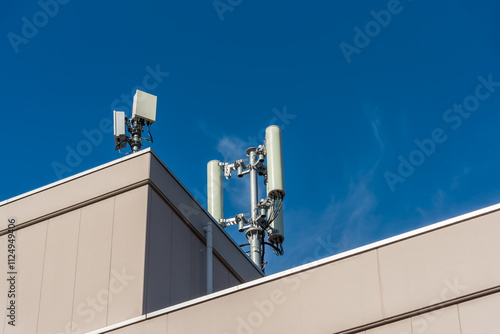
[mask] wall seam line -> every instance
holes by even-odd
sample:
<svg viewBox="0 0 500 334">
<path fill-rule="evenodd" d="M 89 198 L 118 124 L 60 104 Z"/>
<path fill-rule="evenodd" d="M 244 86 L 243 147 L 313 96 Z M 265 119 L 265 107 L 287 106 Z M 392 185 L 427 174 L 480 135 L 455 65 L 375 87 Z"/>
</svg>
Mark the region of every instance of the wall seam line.
<svg viewBox="0 0 500 334">
<path fill-rule="evenodd" d="M 78 260 L 79 254 L 80 240 L 81 234 L 82 208 L 79 209 L 78 235 L 76 248 L 75 269 L 73 283 L 72 305 L 71 306 L 71 318 L 70 333 L 74 332 L 73 331 L 73 327 L 74 309 L 75 299 L 76 285 L 78 266 L 79 262 Z"/>
<path fill-rule="evenodd" d="M 42 300 L 43 282 L 45 270 L 46 258 L 46 251 L 48 239 L 48 233 L 50 225 L 50 220 L 47 220 L 47 226 L 46 233 L 44 250 L 43 263 L 42 273 L 40 285 L 40 294 L 39 299 L 38 314 L 36 326 L 36 333 L 38 333 L 38 329 L 40 320 L 40 315 Z"/>
<path fill-rule="evenodd" d="M 380 248 L 377 248 L 376 251 L 377 270 L 378 278 L 379 289 L 381 308 L 382 312 L 382 316 L 385 318 L 386 317 L 386 313 L 384 301 L 383 296 L 383 291 L 381 275 L 380 260 L 380 256 L 379 252 Z"/>
</svg>

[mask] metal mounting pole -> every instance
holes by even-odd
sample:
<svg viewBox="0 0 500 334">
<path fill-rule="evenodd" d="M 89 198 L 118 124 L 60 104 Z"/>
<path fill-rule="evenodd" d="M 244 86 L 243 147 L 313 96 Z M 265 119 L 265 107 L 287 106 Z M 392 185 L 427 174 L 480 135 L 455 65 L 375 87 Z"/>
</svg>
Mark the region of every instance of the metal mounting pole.
<svg viewBox="0 0 500 334">
<path fill-rule="evenodd" d="M 137 133 L 133 135 L 132 144 L 132 150 L 134 153 L 139 151 L 141 146 L 140 144 L 140 140 L 141 140 L 138 134 Z"/>
<path fill-rule="evenodd" d="M 256 165 L 256 148 L 252 147 L 247 150 L 247 154 L 249 157 L 250 181 L 250 189 L 251 209 L 252 227 L 247 231 L 246 236 L 249 241 L 250 245 L 250 253 L 252 261 L 260 268 L 262 268 L 262 260 L 261 251 L 262 241 L 261 235 L 262 229 L 259 225 L 257 220 L 259 215 L 258 214 L 257 206 L 258 204 L 258 183 Z"/>
<path fill-rule="evenodd" d="M 132 126 L 133 127 L 129 128 L 129 132 L 131 132 L 132 137 L 130 140 L 130 144 L 133 153 L 137 152 L 141 149 L 142 143 L 142 138 L 141 140 L 143 123 L 144 122 L 132 120 Z"/>
<path fill-rule="evenodd" d="M 252 261 L 260 268 L 262 269 L 262 265 L 261 248 L 262 244 L 261 235 L 261 228 L 252 227 L 246 232 L 246 236 L 249 241 L 250 245 L 250 253 Z"/>
</svg>

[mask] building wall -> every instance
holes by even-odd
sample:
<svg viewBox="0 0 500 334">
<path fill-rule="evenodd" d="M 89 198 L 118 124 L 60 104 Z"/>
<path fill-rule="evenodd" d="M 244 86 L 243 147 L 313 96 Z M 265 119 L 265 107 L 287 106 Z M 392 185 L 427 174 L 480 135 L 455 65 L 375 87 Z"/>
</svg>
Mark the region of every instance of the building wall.
<svg viewBox="0 0 500 334">
<path fill-rule="evenodd" d="M 85 332 L 138 316 L 142 314 L 142 299 L 144 268 L 148 185 L 138 188 L 63 214 L 16 231 L 17 266 L 18 278 L 17 286 L 18 296 L 16 303 L 18 305 L 16 327 L 8 325 L 5 316 L 1 317 L 3 333 L 69 333 L 78 331 Z M 6 249 L 7 235 L 2 235 L 0 242 L 1 248 Z M 7 302 L 7 294 L 2 292 L 0 296 L 4 306 Z M 3 285 L 0 290 L 7 292 L 7 286 Z"/>
<path fill-rule="evenodd" d="M 431 312 L 427 312 L 417 316 L 409 318 L 359 333 L 360 334 L 418 334 L 422 333 L 431 334 L 456 333 L 463 334 L 485 334 L 500 333 L 500 323 L 498 316 L 500 313 L 500 293 L 495 293 L 490 295 L 454 305 Z"/>
<path fill-rule="evenodd" d="M 500 205 L 496 207 L 404 235 L 325 259 L 282 273 L 237 286 L 213 298 L 200 300 L 182 308 L 168 308 L 163 311 L 147 314 L 145 320 L 121 329 L 102 329 L 99 333 L 127 334 L 144 333 L 146 328 L 157 334 L 196 333 L 212 334 L 259 333 L 392 334 L 461 334 L 500 333 L 500 242 Z"/>
<path fill-rule="evenodd" d="M 7 266 L 8 218 L 16 218 L 16 327 L 7 324 L 9 311 L 4 308 L 4 316 L 0 317 L 0 333 L 74 334 L 87 332 L 139 317 L 144 314 L 206 294 L 206 258 L 204 226 L 213 220 L 152 152 L 146 150 L 0 203 L 0 255 L 4 254 L 5 270 Z M 259 270 L 219 226 L 214 226 L 214 291 L 221 290 L 263 275 Z M 7 292 L 9 288 L 7 280 L 0 279 L 0 305 L 8 305 Z M 176 205 L 190 209 L 184 211 Z"/>
</svg>

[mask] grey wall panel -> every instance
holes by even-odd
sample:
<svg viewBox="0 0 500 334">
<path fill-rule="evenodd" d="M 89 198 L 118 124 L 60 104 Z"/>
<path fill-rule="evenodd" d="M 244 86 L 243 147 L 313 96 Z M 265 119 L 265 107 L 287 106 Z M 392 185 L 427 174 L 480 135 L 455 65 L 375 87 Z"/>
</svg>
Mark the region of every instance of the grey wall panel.
<svg viewBox="0 0 500 334">
<path fill-rule="evenodd" d="M 7 217 L 13 215 L 17 215 L 20 224 L 28 221 L 54 212 L 88 200 L 131 184 L 149 178 L 149 171 L 150 153 L 136 156 L 123 162 L 102 168 L 78 178 L 57 185 L 31 195 L 0 206 L 0 217 Z M 7 220 L 0 219 L 0 230 L 7 229 Z"/>
<path fill-rule="evenodd" d="M 73 318 L 74 326 L 82 332 L 86 332 L 106 326 L 108 302 L 118 291 L 110 291 L 109 283 L 110 279 L 111 245 L 113 226 L 114 206 L 115 198 L 110 198 L 82 208 L 79 234 L 78 251 L 73 308 Z"/>
<path fill-rule="evenodd" d="M 500 212 L 495 212 L 465 222 L 411 238 L 407 240 L 379 248 L 379 260 L 384 310 L 387 317 L 399 314 L 491 287 L 500 285 L 500 266 L 498 266 L 500 247 L 498 240 L 500 236 Z"/>
<path fill-rule="evenodd" d="M 145 307 L 146 312 L 151 312 L 201 296 L 206 293 L 206 244 L 201 241 L 196 233 L 191 229 L 185 223 L 154 190 L 150 190 L 148 237 L 148 248 L 146 268 L 147 276 Z M 214 291 L 221 290 L 238 284 L 238 281 L 221 261 L 214 256 L 213 274 L 214 278 Z"/>
<path fill-rule="evenodd" d="M 225 289 L 229 287 L 229 273 L 227 269 L 217 257 L 213 257 L 213 291 L 216 292 Z"/>
<path fill-rule="evenodd" d="M 109 325 L 139 316 L 143 313 L 143 300 L 146 236 L 148 186 L 144 186 L 116 196 L 115 202 L 111 258 L 110 290 L 114 289 L 118 293 L 114 293 L 109 301 L 107 323 Z"/>
<path fill-rule="evenodd" d="M 44 263 L 40 307 L 38 319 L 38 334 L 64 332 L 71 327 L 74 287 L 76 268 L 80 214 L 81 210 L 76 210 L 49 220 L 48 225 L 47 239 Z"/>
<path fill-rule="evenodd" d="M 171 276 L 171 286 L 170 305 L 174 305 L 181 302 L 189 300 L 191 293 L 191 273 L 192 269 L 191 264 L 191 250 L 192 232 L 180 218 L 174 213 L 172 217 L 172 263 L 171 270 L 173 274 Z"/>
<path fill-rule="evenodd" d="M 243 282 L 239 282 L 237 278 L 232 275 L 234 274 L 230 273 L 229 274 L 229 287 L 232 287 L 242 283 Z"/>
<path fill-rule="evenodd" d="M 149 215 L 148 228 L 148 240 L 147 244 L 148 250 L 146 298 L 146 312 L 154 311 L 169 306 L 171 281 L 172 274 L 171 270 L 172 244 L 172 210 L 154 191 L 150 189 Z"/>
<path fill-rule="evenodd" d="M 461 329 L 461 334 L 483 334 L 500 333 L 500 293 L 495 294 L 458 304 Z"/>
<path fill-rule="evenodd" d="M 15 327 L 6 323 L 3 333 L 36 333 L 38 320 L 43 269 L 48 223 L 46 221 L 16 232 L 16 269 L 17 273 L 16 292 L 16 309 L 17 314 L 16 318 Z M 7 249 L 5 241 L 7 236 L 3 236 L 0 245 L 2 252 Z M 6 296 L 7 289 L 0 283 L 1 291 L 0 296 Z"/>
<path fill-rule="evenodd" d="M 171 202 L 199 233 L 199 235 L 204 235 L 203 228 L 211 218 L 185 190 L 162 164 L 152 155 L 151 168 L 151 180 Z M 214 248 L 225 260 L 245 281 L 249 281 L 258 278 L 262 276 L 249 259 L 238 248 L 230 239 L 218 226 L 214 226 L 213 231 Z"/>
<path fill-rule="evenodd" d="M 191 256 L 192 254 L 191 263 L 191 293 L 190 298 L 193 299 L 202 296 L 206 294 L 206 269 L 207 271 L 206 262 L 206 244 L 202 243 L 196 235 L 192 234 L 191 237 Z"/>
</svg>

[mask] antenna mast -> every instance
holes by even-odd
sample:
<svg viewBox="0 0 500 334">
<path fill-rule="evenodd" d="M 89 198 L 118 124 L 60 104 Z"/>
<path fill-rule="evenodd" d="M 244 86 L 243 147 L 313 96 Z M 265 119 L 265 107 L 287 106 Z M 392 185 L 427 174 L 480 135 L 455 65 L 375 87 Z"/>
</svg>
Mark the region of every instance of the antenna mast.
<svg viewBox="0 0 500 334">
<path fill-rule="evenodd" d="M 133 153 L 137 152 L 141 149 L 143 140 L 148 141 L 152 143 L 153 141 L 150 131 L 150 126 L 156 121 L 156 115 L 157 97 L 137 89 L 133 101 L 132 118 L 128 119 L 123 111 L 113 111 L 114 115 L 114 126 L 115 150 L 120 150 L 126 147 L 128 142 Z M 148 132 L 149 138 L 142 138 L 143 127 L 146 126 Z M 127 129 L 131 136 L 127 136 L 126 131 Z"/>
<path fill-rule="evenodd" d="M 274 125 L 266 128 L 266 138 L 264 144 L 257 147 L 251 147 L 246 150 L 247 159 L 240 159 L 232 163 L 222 162 L 215 160 L 209 162 L 207 166 L 208 196 L 208 210 L 222 227 L 237 225 L 240 232 L 244 232 L 249 242 L 241 246 L 250 246 L 250 256 L 253 262 L 264 271 L 266 264 L 264 260 L 265 246 L 267 245 L 273 248 L 276 255 L 283 255 L 283 248 L 284 234 L 282 205 L 285 194 L 283 172 L 282 152 L 281 129 Z M 227 179 L 231 179 L 232 171 L 236 171 L 239 178 L 250 174 L 250 206 L 251 212 L 249 217 L 244 214 L 238 214 L 233 218 L 223 219 L 222 172 Z M 258 176 L 263 176 L 267 197 L 258 201 Z M 267 167 L 264 162 L 267 157 Z M 266 232 L 268 241 L 265 241 Z M 248 164 L 244 163 L 248 159 Z"/>
</svg>

